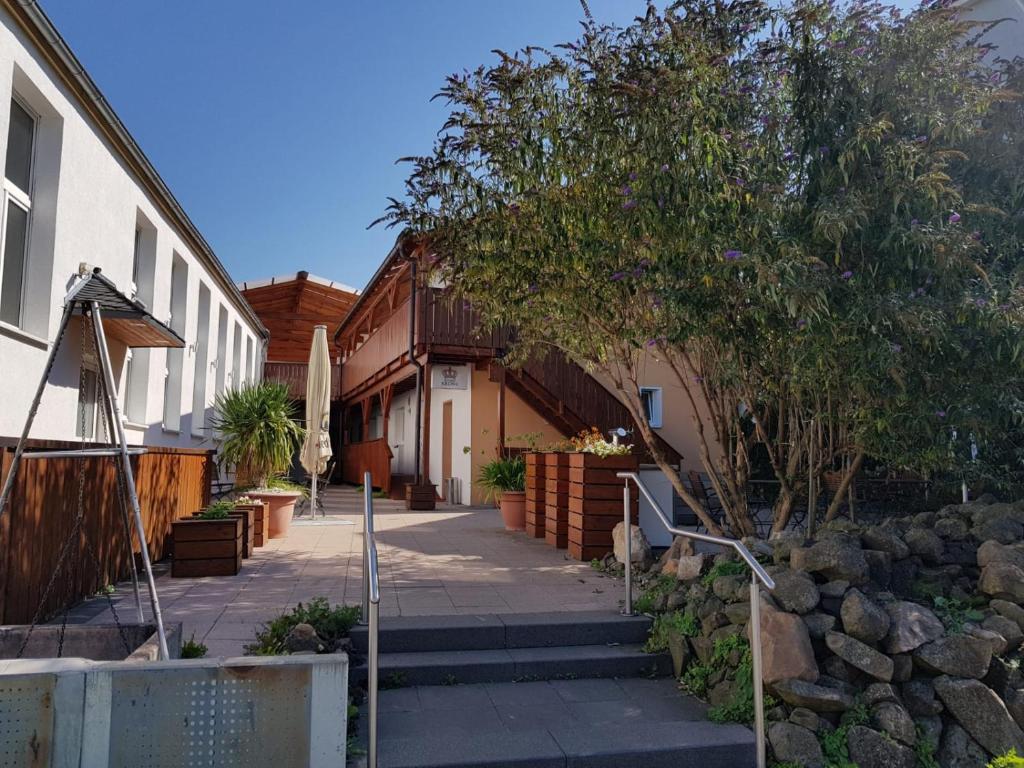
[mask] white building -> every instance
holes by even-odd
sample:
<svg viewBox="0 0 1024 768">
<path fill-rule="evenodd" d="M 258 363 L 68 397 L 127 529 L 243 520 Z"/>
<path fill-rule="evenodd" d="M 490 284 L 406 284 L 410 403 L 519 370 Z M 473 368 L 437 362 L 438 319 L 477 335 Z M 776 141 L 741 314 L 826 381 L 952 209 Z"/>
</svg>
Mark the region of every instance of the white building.
<svg viewBox="0 0 1024 768">
<path fill-rule="evenodd" d="M 137 444 L 185 447 L 212 447 L 207 422 L 216 392 L 260 376 L 267 332 L 208 245 L 37 4 L 23 0 L 0 0 L 0 160 L 3 164 L 3 194 L 0 233 L 0 439 L 19 436 L 60 320 L 63 299 L 83 262 L 99 267 L 125 294 L 134 295 L 187 342 L 185 349 L 129 349 L 112 339 L 111 353 L 130 441 Z M 86 436 L 102 438 L 95 413 L 96 362 L 83 351 L 79 320 L 75 320 L 61 349 L 31 434 L 34 439 L 80 440 L 84 415 Z"/>
</svg>

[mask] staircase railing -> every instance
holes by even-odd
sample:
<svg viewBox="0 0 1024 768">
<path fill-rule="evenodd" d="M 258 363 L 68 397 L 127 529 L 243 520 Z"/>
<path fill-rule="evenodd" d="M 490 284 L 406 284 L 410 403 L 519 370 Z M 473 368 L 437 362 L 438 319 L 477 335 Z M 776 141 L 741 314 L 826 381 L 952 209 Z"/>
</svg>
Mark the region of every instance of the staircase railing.
<svg viewBox="0 0 1024 768">
<path fill-rule="evenodd" d="M 373 487 L 371 473 L 366 471 L 364 475 L 363 590 L 361 624 L 368 624 L 367 639 L 367 668 L 368 672 L 367 693 L 368 731 L 367 768 L 377 768 L 378 737 L 378 686 L 379 664 L 379 604 L 380 600 L 378 558 L 376 545 L 373 512 Z"/>
<path fill-rule="evenodd" d="M 739 556 L 752 570 L 750 589 L 750 627 L 757 768 L 766 768 L 765 724 L 760 615 L 760 584 L 770 591 L 775 588 L 775 582 L 747 548 L 738 540 L 698 533 L 674 526 L 657 501 L 636 472 L 618 472 L 617 476 L 625 480 L 623 495 L 625 543 L 625 604 L 623 613 L 633 615 L 631 552 L 631 526 L 630 481 L 636 484 L 639 491 L 652 507 L 667 530 L 671 533 L 691 539 L 734 549 Z"/>
</svg>

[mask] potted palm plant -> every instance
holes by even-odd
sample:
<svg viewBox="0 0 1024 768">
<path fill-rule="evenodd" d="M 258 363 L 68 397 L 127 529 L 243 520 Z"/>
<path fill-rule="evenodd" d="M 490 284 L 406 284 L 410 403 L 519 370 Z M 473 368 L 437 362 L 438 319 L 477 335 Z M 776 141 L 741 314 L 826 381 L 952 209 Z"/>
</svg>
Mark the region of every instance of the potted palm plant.
<svg viewBox="0 0 1024 768">
<path fill-rule="evenodd" d="M 505 528 L 510 531 L 525 530 L 525 493 L 526 465 L 522 455 L 514 457 L 501 457 L 490 462 L 482 467 L 479 481 L 486 490 L 489 498 L 497 497 Z"/>
<path fill-rule="evenodd" d="M 287 535 L 297 499 L 305 493 L 302 487 L 284 481 L 280 476 L 290 466 L 293 454 L 300 444 L 304 431 L 294 418 L 295 406 L 289 395 L 287 385 L 273 382 L 260 382 L 222 392 L 216 399 L 213 426 L 220 436 L 219 461 L 235 469 L 236 479 L 254 485 L 245 492 L 250 497 L 267 503 L 270 539 Z"/>
</svg>

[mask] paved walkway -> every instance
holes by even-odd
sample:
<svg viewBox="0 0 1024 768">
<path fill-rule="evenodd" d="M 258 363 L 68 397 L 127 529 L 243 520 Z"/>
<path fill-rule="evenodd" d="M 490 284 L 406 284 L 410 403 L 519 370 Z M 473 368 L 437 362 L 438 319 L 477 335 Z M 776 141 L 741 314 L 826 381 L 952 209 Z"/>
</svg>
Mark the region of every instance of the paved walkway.
<svg viewBox="0 0 1024 768">
<path fill-rule="evenodd" d="M 374 500 L 381 582 L 381 616 L 523 613 L 586 610 L 619 611 L 623 583 L 570 559 L 566 553 L 519 533 L 505 532 L 496 509 L 440 506 L 434 512 L 408 512 L 400 501 Z M 348 488 L 332 487 L 326 491 L 327 520 L 296 519 L 287 538 L 274 539 L 245 561 L 238 576 L 172 579 L 165 564 L 156 582 L 166 622 L 182 622 L 185 640 L 192 636 L 208 645 L 210 656 L 240 655 L 260 625 L 301 602 L 323 595 L 332 603 L 360 604 L 362 585 L 362 496 Z M 71 621 L 108 624 L 113 620 L 105 598 L 94 598 L 72 609 Z M 130 583 L 119 584 L 114 599 L 119 616 L 131 621 L 135 613 Z"/>
</svg>

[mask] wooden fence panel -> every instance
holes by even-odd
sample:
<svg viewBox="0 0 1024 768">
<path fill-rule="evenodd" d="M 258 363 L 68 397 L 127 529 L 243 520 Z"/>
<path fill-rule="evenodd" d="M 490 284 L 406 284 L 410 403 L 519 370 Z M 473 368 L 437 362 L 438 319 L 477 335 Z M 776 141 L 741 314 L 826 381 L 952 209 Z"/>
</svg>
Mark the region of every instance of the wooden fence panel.
<svg viewBox="0 0 1024 768">
<path fill-rule="evenodd" d="M 125 546 L 125 526 L 118 499 L 114 458 L 98 457 L 85 459 L 57 458 L 23 460 L 7 507 L 0 519 L 0 624 L 29 623 L 38 612 L 43 620 L 109 584 L 129 577 L 130 568 Z M 154 562 L 167 555 L 172 521 L 189 515 L 207 504 L 214 465 L 212 451 L 152 448 L 132 460 L 147 541 Z M 77 514 L 80 469 L 85 470 L 82 476 L 83 522 L 76 541 L 71 536 Z M 66 544 L 69 548 L 65 568 L 54 578 L 51 593 L 42 600 Z M 2 480 L 8 473 L 13 456 L 13 446 L 2 449 Z M 38 441 L 32 447 L 79 448 L 81 444 Z M 137 537 L 132 536 L 133 551 L 138 553 Z"/>
</svg>

